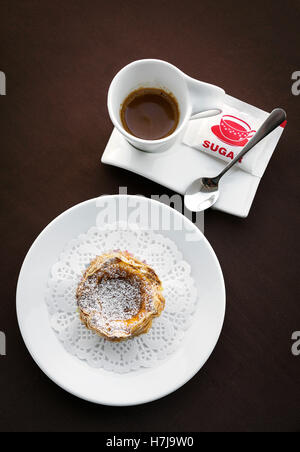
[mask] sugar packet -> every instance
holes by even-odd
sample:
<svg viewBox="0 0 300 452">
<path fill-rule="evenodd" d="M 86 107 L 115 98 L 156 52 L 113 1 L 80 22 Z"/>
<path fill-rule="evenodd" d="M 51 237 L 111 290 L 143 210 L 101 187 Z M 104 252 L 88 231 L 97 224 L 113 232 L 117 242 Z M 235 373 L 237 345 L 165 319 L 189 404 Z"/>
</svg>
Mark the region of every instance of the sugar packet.
<svg viewBox="0 0 300 452">
<path fill-rule="evenodd" d="M 212 117 L 191 120 L 185 133 L 183 139 L 183 143 L 224 161 L 228 163 L 235 158 L 255 133 L 267 117 L 268 113 L 251 105 L 234 98 L 230 96 L 226 95 L 224 105 L 221 113 Z M 276 129 L 259 143 L 237 163 L 240 169 L 254 176 L 262 177 L 286 124 L 286 120 L 281 126 Z"/>
</svg>

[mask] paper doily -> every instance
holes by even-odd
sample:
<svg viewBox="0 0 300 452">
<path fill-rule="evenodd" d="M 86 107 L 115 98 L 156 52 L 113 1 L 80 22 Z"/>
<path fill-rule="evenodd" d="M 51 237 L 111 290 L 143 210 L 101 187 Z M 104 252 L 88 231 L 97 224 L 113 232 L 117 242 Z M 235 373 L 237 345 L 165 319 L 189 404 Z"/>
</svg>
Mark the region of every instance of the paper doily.
<svg viewBox="0 0 300 452">
<path fill-rule="evenodd" d="M 183 260 L 182 255 L 174 242 L 160 234 L 131 225 L 118 223 L 113 225 L 108 225 L 102 228 L 92 227 L 88 232 L 69 242 L 60 256 L 58 262 L 53 265 L 47 287 L 46 300 L 50 316 L 51 325 L 68 352 L 87 362 L 90 366 L 120 373 L 124 373 L 144 367 L 152 367 L 160 360 L 165 358 L 178 348 L 191 321 L 197 302 L 197 291 L 194 281 L 191 276 L 191 269 L 189 264 Z M 135 255 L 138 259 L 146 261 L 156 272 L 163 284 L 166 307 L 159 318 L 154 319 L 152 327 L 148 333 L 119 343 L 107 341 L 88 329 L 81 323 L 77 309 L 76 295 L 76 288 L 86 268 L 95 257 L 109 251 L 117 249 L 127 250 Z"/>
</svg>

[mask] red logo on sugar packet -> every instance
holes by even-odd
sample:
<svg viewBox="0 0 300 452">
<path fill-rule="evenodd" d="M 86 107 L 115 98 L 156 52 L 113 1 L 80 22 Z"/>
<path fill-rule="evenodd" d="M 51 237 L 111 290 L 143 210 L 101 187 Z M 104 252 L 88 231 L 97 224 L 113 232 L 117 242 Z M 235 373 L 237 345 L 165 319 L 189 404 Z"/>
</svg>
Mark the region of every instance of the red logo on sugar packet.
<svg viewBox="0 0 300 452">
<path fill-rule="evenodd" d="M 242 147 L 247 144 L 249 139 L 253 136 L 256 131 L 251 129 L 250 125 L 244 121 L 234 116 L 230 115 L 223 115 L 219 125 L 215 125 L 211 127 L 212 133 L 221 141 L 231 146 L 235 146 Z M 208 140 L 204 140 L 202 146 L 207 149 L 209 149 L 213 152 L 217 152 L 221 155 L 225 157 L 229 158 L 233 160 L 235 156 L 233 151 L 227 149 Z M 241 162 L 242 158 L 238 161 Z"/>
<path fill-rule="evenodd" d="M 241 147 L 246 145 L 249 139 L 253 136 L 256 131 L 251 129 L 250 125 L 244 121 L 234 116 L 230 115 L 223 115 L 221 119 L 220 124 L 212 126 L 211 130 L 216 137 L 223 142 L 229 145 L 234 146 L 239 146 Z"/>
</svg>

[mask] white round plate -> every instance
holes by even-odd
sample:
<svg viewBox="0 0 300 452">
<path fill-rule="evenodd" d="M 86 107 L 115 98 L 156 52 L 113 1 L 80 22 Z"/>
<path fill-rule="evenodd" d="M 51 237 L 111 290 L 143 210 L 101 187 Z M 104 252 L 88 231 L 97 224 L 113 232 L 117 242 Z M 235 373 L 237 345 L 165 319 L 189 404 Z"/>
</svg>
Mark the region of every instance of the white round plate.
<svg viewBox="0 0 300 452">
<path fill-rule="evenodd" d="M 225 290 L 223 276 L 217 257 L 204 235 L 184 216 L 168 206 L 147 198 L 123 195 L 115 195 L 98 198 L 104 200 L 108 209 L 115 209 L 116 202 L 123 198 L 133 205 L 138 201 L 144 208 L 155 208 L 157 213 L 168 214 L 171 219 L 170 224 L 178 224 L 179 219 L 184 227 L 162 228 L 156 231 L 168 237 L 176 243 L 184 258 L 191 266 L 193 276 L 197 285 L 199 296 L 198 306 L 192 324 L 186 332 L 180 348 L 153 368 L 142 369 L 125 374 L 118 374 L 100 369 L 94 369 L 67 352 L 51 328 L 45 298 L 45 293 L 50 270 L 67 243 L 96 224 L 96 219 L 99 209 L 95 199 L 86 201 L 71 208 L 60 215 L 45 228 L 32 245 L 24 261 L 19 277 L 17 289 L 17 315 L 22 336 L 31 355 L 42 371 L 60 387 L 81 398 L 96 403 L 119 406 L 134 405 L 149 402 L 160 398 L 178 389 L 193 377 L 202 367 L 214 349 L 222 328 L 225 312 Z M 187 230 L 193 234 L 194 240 L 187 239 Z M 123 210 L 122 214 L 128 218 L 128 213 Z"/>
</svg>

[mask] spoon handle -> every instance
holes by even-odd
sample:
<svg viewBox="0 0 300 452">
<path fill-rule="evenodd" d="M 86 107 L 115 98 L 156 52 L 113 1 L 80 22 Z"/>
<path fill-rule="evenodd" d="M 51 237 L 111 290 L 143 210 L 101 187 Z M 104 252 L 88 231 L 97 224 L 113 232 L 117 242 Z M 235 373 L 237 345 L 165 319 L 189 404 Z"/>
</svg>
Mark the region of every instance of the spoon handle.
<svg viewBox="0 0 300 452">
<path fill-rule="evenodd" d="M 280 108 L 275 108 L 270 114 L 255 134 L 249 141 L 247 144 L 239 154 L 225 167 L 219 175 L 213 178 L 214 182 L 218 182 L 224 174 L 244 156 L 248 152 L 258 143 L 265 137 L 286 120 L 286 112 Z"/>
</svg>

